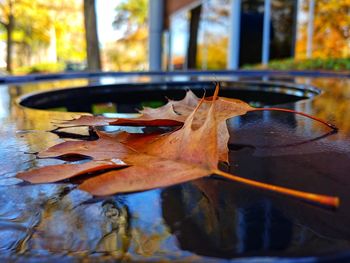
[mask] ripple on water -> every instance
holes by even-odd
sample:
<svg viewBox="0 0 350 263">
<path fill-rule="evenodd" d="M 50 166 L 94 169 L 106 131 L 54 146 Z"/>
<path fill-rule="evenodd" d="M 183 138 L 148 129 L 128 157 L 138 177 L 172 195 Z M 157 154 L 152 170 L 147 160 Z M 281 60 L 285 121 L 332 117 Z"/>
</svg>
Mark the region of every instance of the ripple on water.
<svg viewBox="0 0 350 263">
<path fill-rule="evenodd" d="M 0 251 L 14 252 L 22 249 L 19 247 L 31 234 L 35 226 L 40 220 L 40 216 L 42 207 L 52 196 L 56 195 L 62 190 L 62 186 L 56 185 L 42 185 L 18 186 L 12 185 L 7 187 L 7 191 L 0 191 L 0 227 L 1 231 L 0 242 Z"/>
</svg>

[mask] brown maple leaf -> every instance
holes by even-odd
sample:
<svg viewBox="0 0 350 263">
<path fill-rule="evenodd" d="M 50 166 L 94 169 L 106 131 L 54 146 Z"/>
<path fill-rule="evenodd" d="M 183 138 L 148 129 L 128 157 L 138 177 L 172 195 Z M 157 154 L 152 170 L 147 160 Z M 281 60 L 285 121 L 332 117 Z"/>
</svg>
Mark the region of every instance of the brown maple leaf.
<svg viewBox="0 0 350 263">
<path fill-rule="evenodd" d="M 57 157 L 71 155 L 89 156 L 95 160 L 91 163 L 77 165 L 71 172 L 65 174 L 60 169 L 68 170 L 72 167 L 67 164 L 40 168 L 18 174 L 17 177 L 32 182 L 43 182 L 45 172 L 50 182 L 94 171 L 116 168 L 122 169 L 109 171 L 84 181 L 79 188 L 95 195 L 103 195 L 144 190 L 167 186 L 215 174 L 222 176 L 231 180 L 264 189 L 292 196 L 326 205 L 337 206 L 340 200 L 336 197 L 326 196 L 308 193 L 267 184 L 229 174 L 219 170 L 217 166 L 219 161 L 218 138 L 220 116 L 217 112 L 220 101 L 217 97 L 218 87 L 211 101 L 201 100 L 187 118 L 181 128 L 173 132 L 162 134 L 140 135 L 132 135 L 125 133 L 119 133 L 115 135 L 107 135 L 100 132 L 98 141 L 65 142 L 52 147 L 38 155 L 41 157 Z M 202 118 L 204 122 L 200 125 L 195 121 Z M 106 159 L 105 161 L 96 161 Z"/>
<path fill-rule="evenodd" d="M 119 118 L 110 118 L 99 116 L 82 116 L 77 119 L 60 122 L 61 127 L 90 126 L 104 126 L 108 125 L 129 126 L 178 126 L 185 122 L 186 118 L 194 111 L 200 100 L 193 92 L 188 90 L 184 99 L 177 101 L 173 100 L 169 100 L 167 104 L 156 109 L 147 107 L 140 111 L 141 117 L 131 119 Z M 338 130 L 335 126 L 313 116 L 292 110 L 280 108 L 255 108 L 244 102 L 236 99 L 217 97 L 215 103 L 215 115 L 218 125 L 217 142 L 220 161 L 228 162 L 228 148 L 229 132 L 226 123 L 228 119 L 254 111 L 279 111 L 297 114 L 313 119 L 324 124 L 334 130 Z M 211 106 L 211 97 L 206 97 L 201 106 L 197 111 L 192 123 L 193 127 L 197 128 L 202 126 L 206 119 L 208 110 Z M 219 84 L 216 84 L 216 90 L 219 90 Z"/>
</svg>

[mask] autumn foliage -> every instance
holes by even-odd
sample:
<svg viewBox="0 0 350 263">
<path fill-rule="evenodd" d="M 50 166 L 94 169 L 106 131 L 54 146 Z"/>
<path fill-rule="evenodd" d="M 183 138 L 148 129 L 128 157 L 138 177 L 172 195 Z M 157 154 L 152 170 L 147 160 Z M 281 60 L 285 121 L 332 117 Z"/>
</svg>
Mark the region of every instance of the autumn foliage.
<svg viewBox="0 0 350 263">
<path fill-rule="evenodd" d="M 60 123 L 60 127 L 120 125 L 129 126 L 169 126 L 174 128 L 170 131 L 162 132 L 133 134 L 125 132 L 120 132 L 113 134 L 97 131 L 98 139 L 91 141 L 80 140 L 63 142 L 39 153 L 37 158 L 56 158 L 79 157 L 91 159 L 87 162 L 76 164 L 65 164 L 43 167 L 20 173 L 16 176 L 31 183 L 43 183 L 59 181 L 77 176 L 84 179 L 78 188 L 97 196 L 100 196 L 158 188 L 180 183 L 215 174 L 236 182 L 321 204 L 335 207 L 339 205 L 339 198 L 309 193 L 268 184 L 244 178 L 224 172 L 218 169 L 218 162 L 228 162 L 228 143 L 229 135 L 225 120 L 239 115 L 243 115 L 250 111 L 265 110 L 274 110 L 285 111 L 303 115 L 321 122 L 332 129 L 337 129 L 330 124 L 309 115 L 284 109 L 268 108 L 254 108 L 240 100 L 218 97 L 219 89 L 218 85 L 213 96 L 200 99 L 189 90 L 184 99 L 179 101 L 170 101 L 165 105 L 157 109 L 147 108 L 143 109 L 139 118 L 132 119 L 110 118 L 95 116 L 81 116 L 80 118 Z"/>
</svg>

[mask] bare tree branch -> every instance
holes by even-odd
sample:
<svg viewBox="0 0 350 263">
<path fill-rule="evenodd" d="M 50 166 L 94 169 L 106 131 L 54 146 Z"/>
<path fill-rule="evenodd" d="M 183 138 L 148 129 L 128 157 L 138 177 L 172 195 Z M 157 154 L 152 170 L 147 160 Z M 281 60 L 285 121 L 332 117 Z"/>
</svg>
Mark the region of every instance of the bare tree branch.
<svg viewBox="0 0 350 263">
<path fill-rule="evenodd" d="M 0 25 L 5 26 L 3 27 L 7 28 L 8 24 L 0 20 Z"/>
</svg>

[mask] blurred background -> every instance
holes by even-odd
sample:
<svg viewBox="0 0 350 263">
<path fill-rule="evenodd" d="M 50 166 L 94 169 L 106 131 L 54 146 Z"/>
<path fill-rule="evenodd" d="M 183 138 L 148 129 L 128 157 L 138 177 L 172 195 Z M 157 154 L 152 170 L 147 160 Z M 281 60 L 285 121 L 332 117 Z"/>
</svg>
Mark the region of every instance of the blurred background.
<svg viewBox="0 0 350 263">
<path fill-rule="evenodd" d="M 189 70 L 259 69 L 264 68 L 290 70 L 296 69 L 305 70 L 350 70 L 350 0 L 204 0 L 200 1 L 184 0 L 65 0 L 56 1 L 35 0 L 0 0 L 0 75 L 12 74 L 19 75 L 37 73 L 46 73 L 84 70 L 101 71 Z"/>
</svg>

